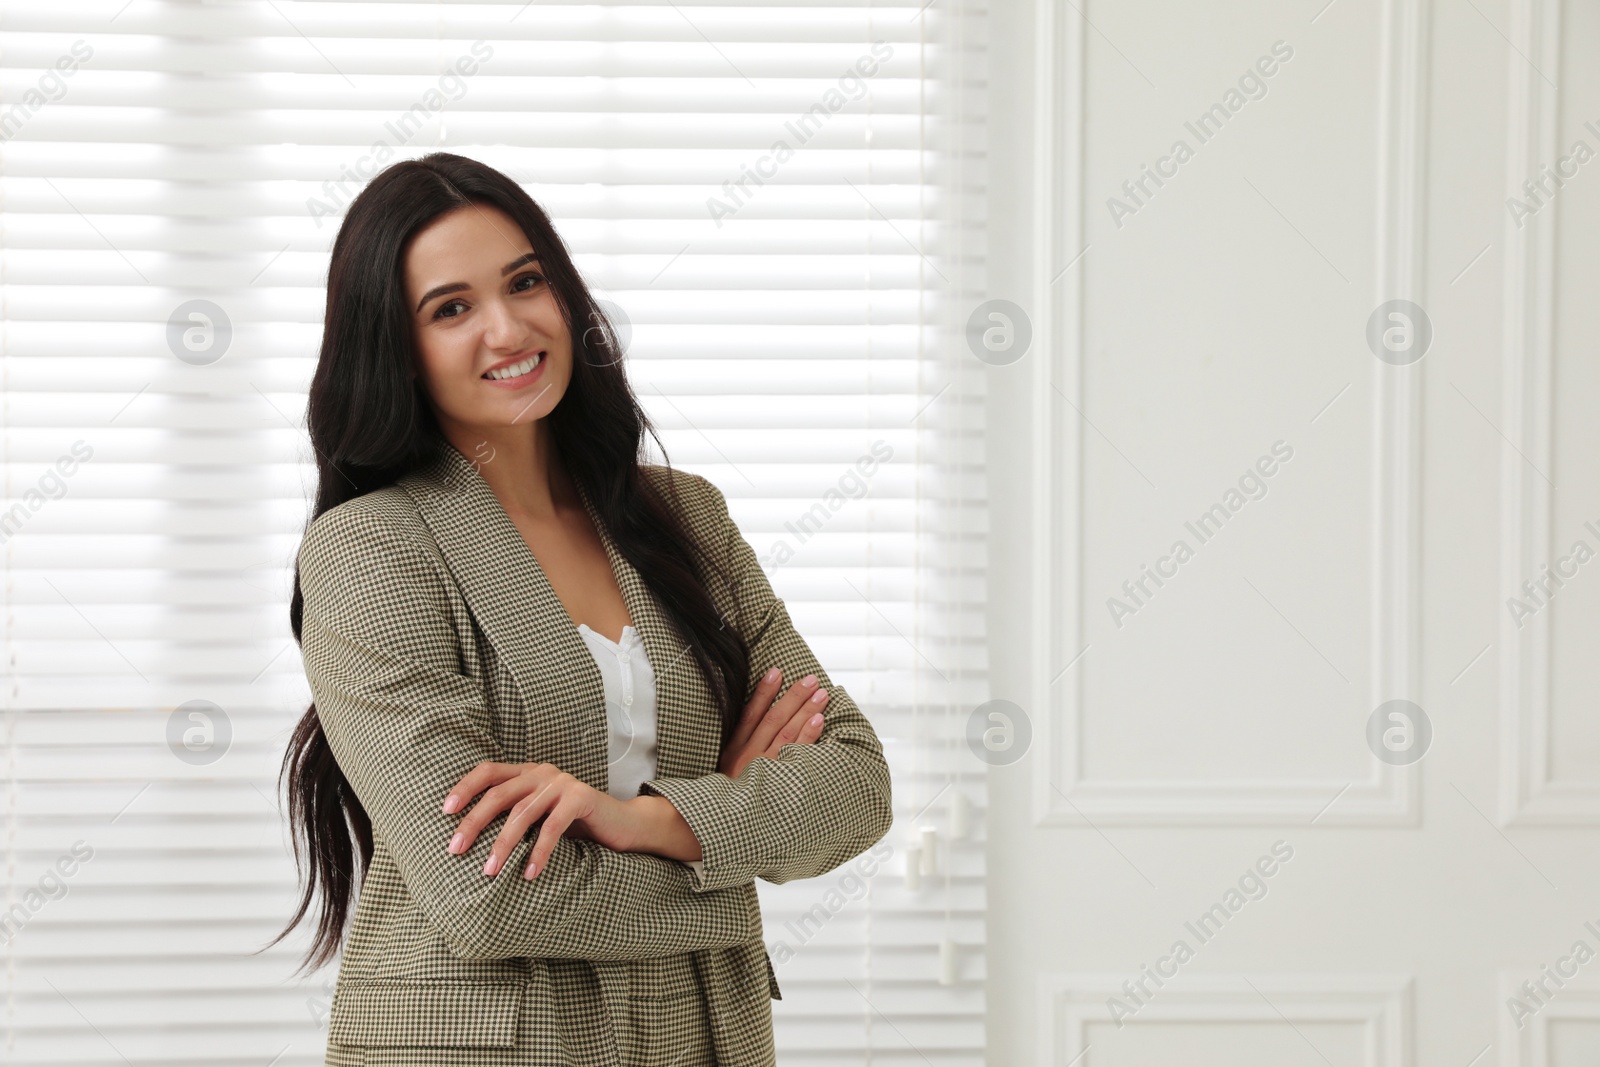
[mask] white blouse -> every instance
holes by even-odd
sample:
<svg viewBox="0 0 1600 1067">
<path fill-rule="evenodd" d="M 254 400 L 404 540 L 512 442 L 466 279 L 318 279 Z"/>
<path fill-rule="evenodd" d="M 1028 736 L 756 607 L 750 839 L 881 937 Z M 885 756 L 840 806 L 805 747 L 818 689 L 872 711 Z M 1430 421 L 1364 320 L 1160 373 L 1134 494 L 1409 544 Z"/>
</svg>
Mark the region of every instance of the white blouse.
<svg viewBox="0 0 1600 1067">
<path fill-rule="evenodd" d="M 608 754 L 609 778 L 607 793 L 620 800 L 630 800 L 638 796 L 641 784 L 656 777 L 657 752 L 655 679 L 641 637 L 631 624 L 624 627 L 620 642 L 615 642 L 581 623 L 578 628 L 602 674 L 609 731 Z M 697 885 L 704 871 L 703 861 L 681 861 L 694 870 Z"/>
</svg>

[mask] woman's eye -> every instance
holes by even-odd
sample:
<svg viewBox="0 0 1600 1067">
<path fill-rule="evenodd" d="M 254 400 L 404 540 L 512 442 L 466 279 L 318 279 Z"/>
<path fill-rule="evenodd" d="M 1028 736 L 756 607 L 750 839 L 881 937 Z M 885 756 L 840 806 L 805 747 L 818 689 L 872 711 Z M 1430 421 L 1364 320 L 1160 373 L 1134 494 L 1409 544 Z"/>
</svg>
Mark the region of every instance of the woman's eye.
<svg viewBox="0 0 1600 1067">
<path fill-rule="evenodd" d="M 512 292 L 524 292 L 528 291 L 544 280 L 542 276 L 535 272 L 529 272 L 519 276 L 512 282 Z M 459 311 L 452 312 L 448 309 L 460 307 L 464 310 L 465 306 L 464 302 L 460 300 L 453 300 L 447 302 L 439 307 L 434 314 L 434 319 L 458 317 L 463 312 Z M 531 283 L 523 286 L 524 282 Z"/>
</svg>

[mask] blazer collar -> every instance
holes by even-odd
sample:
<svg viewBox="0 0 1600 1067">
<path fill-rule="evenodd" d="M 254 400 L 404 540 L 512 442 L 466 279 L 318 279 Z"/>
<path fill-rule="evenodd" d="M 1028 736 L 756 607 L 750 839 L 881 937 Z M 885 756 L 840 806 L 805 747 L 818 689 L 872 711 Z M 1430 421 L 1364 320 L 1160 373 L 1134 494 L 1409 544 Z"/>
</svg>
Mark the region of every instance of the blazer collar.
<svg viewBox="0 0 1600 1067">
<path fill-rule="evenodd" d="M 603 792 L 608 787 L 608 731 L 602 678 L 586 643 L 535 557 L 474 463 L 443 439 L 437 456 L 398 481 L 416 504 L 477 623 L 513 676 L 529 713 L 523 749 L 531 762 L 551 762 Z M 689 713 L 700 703 L 692 698 L 707 688 L 679 632 L 630 562 L 620 553 L 588 493 L 580 486 L 580 497 L 603 544 L 633 625 L 643 642 L 656 682 L 657 777 L 689 777 L 704 773 L 708 746 L 713 767 L 721 739 L 717 716 Z"/>
</svg>

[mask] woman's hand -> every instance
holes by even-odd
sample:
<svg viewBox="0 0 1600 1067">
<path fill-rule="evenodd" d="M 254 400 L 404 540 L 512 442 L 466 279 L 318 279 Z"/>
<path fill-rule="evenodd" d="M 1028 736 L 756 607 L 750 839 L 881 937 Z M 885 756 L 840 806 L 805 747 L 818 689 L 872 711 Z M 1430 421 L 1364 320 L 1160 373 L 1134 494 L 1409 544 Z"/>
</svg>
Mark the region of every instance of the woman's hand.
<svg viewBox="0 0 1600 1067">
<path fill-rule="evenodd" d="M 827 690 L 818 688 L 818 678 L 810 674 L 793 685 L 780 697 L 775 698 L 782 681 L 779 669 L 774 666 L 758 684 L 719 760 L 718 770 L 731 777 L 738 777 L 749 762 L 758 757 L 777 758 L 779 751 L 786 743 L 813 743 L 822 732 L 824 720 L 822 712 L 829 697 Z"/>
<path fill-rule="evenodd" d="M 484 794 L 464 818 L 446 850 L 459 855 L 469 850 L 484 827 L 501 813 L 510 811 L 484 868 L 485 875 L 494 876 L 534 822 L 544 819 L 523 876 L 530 879 L 543 869 L 563 832 L 570 838 L 592 840 L 619 851 L 632 849 L 636 813 L 623 802 L 548 763 L 508 764 L 485 761 L 479 764 L 453 787 L 442 806 L 445 813 L 454 813 L 479 792 Z"/>
</svg>

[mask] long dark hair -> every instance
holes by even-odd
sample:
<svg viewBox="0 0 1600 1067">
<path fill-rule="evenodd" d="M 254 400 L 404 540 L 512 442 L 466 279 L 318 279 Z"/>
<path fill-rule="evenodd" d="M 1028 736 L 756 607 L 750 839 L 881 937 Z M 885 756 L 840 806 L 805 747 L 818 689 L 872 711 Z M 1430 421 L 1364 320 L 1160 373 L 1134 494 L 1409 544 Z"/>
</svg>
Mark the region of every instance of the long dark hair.
<svg viewBox="0 0 1600 1067">
<path fill-rule="evenodd" d="M 483 163 L 442 151 L 387 167 L 351 202 L 334 242 L 328 275 L 323 340 L 308 399 L 308 426 L 319 477 L 311 521 L 343 502 L 392 483 L 448 447 L 417 377 L 415 340 L 403 292 L 404 256 L 414 235 L 434 219 L 470 204 L 493 205 L 518 223 L 539 257 L 540 268 L 555 295 L 572 338 L 573 369 L 566 393 L 547 417 L 559 462 L 595 505 L 620 553 L 632 564 L 685 638 L 721 710 L 724 744 L 730 735 L 749 682 L 749 650 L 735 629 L 723 625 L 706 587 L 712 560 L 702 557 L 675 509 L 641 476 L 640 459 L 645 432 L 661 443 L 627 382 L 615 326 L 595 302 L 547 215 L 515 181 Z M 303 965 L 319 968 L 335 956 L 373 848 L 371 823 L 332 754 L 313 703 L 298 722 L 281 765 L 303 890 L 297 912 L 268 948 L 300 924 L 321 889 L 316 935 Z M 297 643 L 301 638 L 303 601 L 297 566 L 289 617 Z"/>
</svg>

